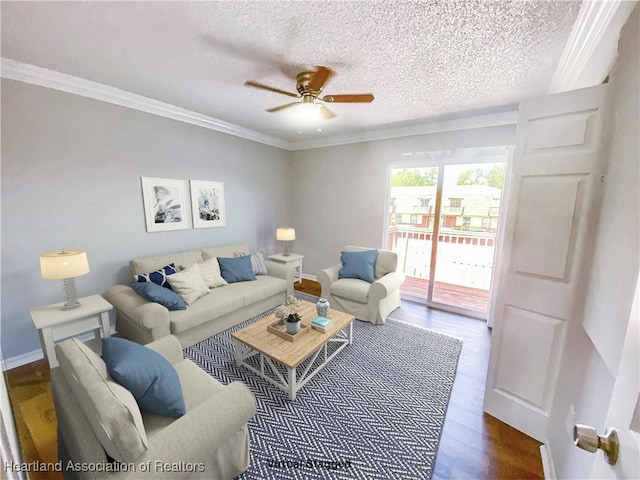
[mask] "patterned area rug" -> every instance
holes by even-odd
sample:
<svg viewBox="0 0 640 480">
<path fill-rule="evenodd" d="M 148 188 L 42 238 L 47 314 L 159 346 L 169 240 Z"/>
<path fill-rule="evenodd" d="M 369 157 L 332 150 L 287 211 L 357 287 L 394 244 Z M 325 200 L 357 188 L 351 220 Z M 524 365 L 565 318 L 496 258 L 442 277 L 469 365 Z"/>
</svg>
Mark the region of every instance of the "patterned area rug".
<svg viewBox="0 0 640 480">
<path fill-rule="evenodd" d="M 431 477 L 462 345 L 461 340 L 389 319 L 383 326 L 354 321 L 354 342 L 340 353 L 298 392 L 296 399 L 290 403 L 285 393 L 246 369 L 235 365 L 230 333 L 268 315 L 266 313 L 186 349 L 186 355 L 221 382 L 242 381 L 251 389 L 257 400 L 257 414 L 249 423 L 251 446 L 251 465 L 239 480 L 290 479 L 427 479 Z M 311 301 L 310 295 L 297 295 Z"/>
</svg>

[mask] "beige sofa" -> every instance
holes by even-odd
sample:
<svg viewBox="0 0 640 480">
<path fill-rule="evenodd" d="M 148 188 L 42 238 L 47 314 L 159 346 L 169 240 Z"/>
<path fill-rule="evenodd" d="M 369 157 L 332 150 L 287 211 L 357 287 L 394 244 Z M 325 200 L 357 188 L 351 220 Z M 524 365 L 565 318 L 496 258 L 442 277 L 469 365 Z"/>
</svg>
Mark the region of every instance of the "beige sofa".
<svg viewBox="0 0 640 480">
<path fill-rule="evenodd" d="M 185 478 L 232 479 L 247 469 L 250 461 L 247 423 L 256 413 L 255 399 L 246 386 L 239 382 L 222 385 L 188 359 L 183 359 L 181 345 L 174 336 L 167 336 L 146 346 L 159 353 L 169 361 L 177 372 L 185 401 L 186 413 L 177 419 L 140 411 L 131 392 L 113 380 L 101 358 L 74 338 L 56 345 L 56 352 L 60 366 L 51 370 L 51 384 L 58 425 L 58 456 L 67 479 L 180 479 Z"/>
<path fill-rule="evenodd" d="M 128 285 L 117 285 L 109 289 L 104 296 L 114 306 L 116 313 L 116 329 L 123 337 L 145 344 L 171 334 L 178 338 L 183 348 L 188 347 L 285 302 L 286 295 L 293 294 L 294 267 L 266 260 L 268 275 L 257 275 L 254 281 L 237 282 L 211 289 L 208 294 L 196 301 L 185 310 L 170 311 L 162 305 L 146 300 L 140 296 Z M 216 257 L 234 257 L 237 252 L 250 253 L 248 245 L 243 243 L 133 259 L 129 262 L 132 275 L 147 273 L 160 269 L 171 263 L 186 266 Z"/>
<path fill-rule="evenodd" d="M 374 324 L 384 324 L 387 317 L 390 313 L 401 305 L 400 292 L 400 287 L 405 280 L 405 275 L 398 270 L 398 257 L 396 253 L 388 250 L 379 250 L 374 265 L 374 282 L 370 283 L 361 279 L 347 278 L 339 278 L 339 271 L 343 265 L 339 263 L 321 271 L 317 277 L 321 287 L 322 297 L 327 298 L 332 308 L 354 315 L 357 319 L 370 322 Z M 346 246 L 343 251 L 352 252 L 371 250 L 370 248 L 355 246 Z"/>
</svg>

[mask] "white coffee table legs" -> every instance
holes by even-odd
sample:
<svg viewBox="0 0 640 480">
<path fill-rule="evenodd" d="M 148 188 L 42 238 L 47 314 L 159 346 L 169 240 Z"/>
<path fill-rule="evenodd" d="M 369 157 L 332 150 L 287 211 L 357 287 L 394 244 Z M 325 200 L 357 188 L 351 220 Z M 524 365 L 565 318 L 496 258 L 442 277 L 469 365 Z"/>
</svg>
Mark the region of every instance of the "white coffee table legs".
<svg viewBox="0 0 640 480">
<path fill-rule="evenodd" d="M 305 367 L 305 362 L 298 366 L 291 367 L 283 365 L 264 355 L 260 352 L 246 346 L 234 338 L 234 355 L 237 366 L 241 365 L 288 394 L 289 400 L 294 400 L 298 391 L 321 370 L 341 351 L 348 345 L 352 344 L 353 336 L 353 322 L 348 327 L 338 332 L 319 349 L 309 356 Z M 338 344 L 337 348 L 330 353 L 327 347 L 331 344 Z M 258 362 L 247 363 L 247 360 L 258 355 Z"/>
</svg>

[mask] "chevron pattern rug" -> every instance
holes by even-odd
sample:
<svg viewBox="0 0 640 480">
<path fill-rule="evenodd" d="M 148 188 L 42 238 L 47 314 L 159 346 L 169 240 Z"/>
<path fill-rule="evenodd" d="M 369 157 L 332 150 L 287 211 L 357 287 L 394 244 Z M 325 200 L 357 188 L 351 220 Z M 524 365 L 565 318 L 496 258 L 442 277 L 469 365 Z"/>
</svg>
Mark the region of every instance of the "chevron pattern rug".
<svg viewBox="0 0 640 480">
<path fill-rule="evenodd" d="M 238 480 L 332 479 L 403 480 L 431 478 L 462 344 L 458 339 L 389 319 L 383 326 L 354 321 L 354 342 L 340 353 L 299 391 L 294 401 L 289 401 L 285 393 L 246 369 L 235 365 L 230 333 L 270 314 L 266 313 L 186 349 L 185 355 L 222 383 L 242 381 L 252 390 L 257 402 L 257 414 L 249 423 L 251 446 L 251 466 Z M 308 295 L 296 294 L 302 298 L 313 301 Z"/>
</svg>

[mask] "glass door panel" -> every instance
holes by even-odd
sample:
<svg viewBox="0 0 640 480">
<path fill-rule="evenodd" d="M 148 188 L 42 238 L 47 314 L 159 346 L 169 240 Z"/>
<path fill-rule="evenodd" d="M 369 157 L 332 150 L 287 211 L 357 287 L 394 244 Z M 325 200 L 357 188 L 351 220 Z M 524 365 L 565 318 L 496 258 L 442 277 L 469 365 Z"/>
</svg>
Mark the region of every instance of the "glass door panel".
<svg viewBox="0 0 640 480">
<path fill-rule="evenodd" d="M 442 191 L 433 292 L 430 301 L 451 306 L 460 309 L 482 312 L 488 312 L 495 245 L 504 178 L 505 162 L 446 165 L 443 172 Z"/>
<path fill-rule="evenodd" d="M 402 295 L 427 298 L 431 264 L 433 226 L 436 220 L 435 204 L 439 167 L 426 167 L 424 168 L 400 168 L 391 170 L 391 186 L 388 217 L 386 248 L 398 253 L 398 262 L 407 278 L 401 288 Z"/>
</svg>

